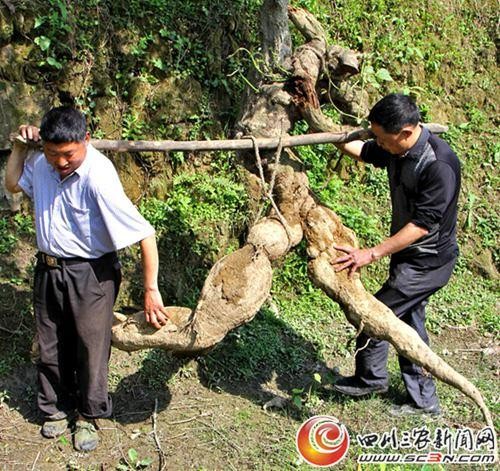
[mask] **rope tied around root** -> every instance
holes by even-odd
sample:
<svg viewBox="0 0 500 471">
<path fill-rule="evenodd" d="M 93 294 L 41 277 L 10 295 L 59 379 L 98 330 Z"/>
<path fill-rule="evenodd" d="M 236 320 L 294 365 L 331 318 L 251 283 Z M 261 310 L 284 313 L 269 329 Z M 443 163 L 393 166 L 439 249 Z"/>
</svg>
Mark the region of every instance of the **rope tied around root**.
<svg viewBox="0 0 500 471">
<path fill-rule="evenodd" d="M 267 185 L 265 177 L 259 149 L 256 137 L 252 135 L 246 136 L 252 140 L 254 148 L 256 163 L 259 173 L 263 194 L 264 197 L 270 201 L 272 207 L 276 213 L 277 218 L 284 228 L 287 236 L 288 242 L 286 252 L 291 248 L 293 238 L 289 224 L 284 217 L 278 207 L 274 199 L 273 194 L 277 172 L 283 147 L 283 133 L 280 133 L 280 139 L 274 159 L 275 165 L 271 177 L 269 188 L 266 190 Z M 256 220 L 260 219 L 263 210 L 263 206 L 260 207 Z"/>
</svg>

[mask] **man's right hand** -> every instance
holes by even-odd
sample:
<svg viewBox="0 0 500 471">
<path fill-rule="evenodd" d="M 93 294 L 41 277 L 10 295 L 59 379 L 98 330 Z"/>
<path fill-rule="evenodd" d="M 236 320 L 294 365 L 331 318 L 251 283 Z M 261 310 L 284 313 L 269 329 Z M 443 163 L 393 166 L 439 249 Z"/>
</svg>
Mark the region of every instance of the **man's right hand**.
<svg viewBox="0 0 500 471">
<path fill-rule="evenodd" d="M 12 151 L 7 161 L 5 172 L 5 186 L 8 191 L 12 193 L 17 193 L 23 190 L 18 184 L 23 171 L 24 162 L 29 153 L 29 147 L 35 143 L 39 142 L 41 138 L 38 127 L 31 125 L 21 125 L 18 130 L 19 134 L 24 141 L 18 138 L 13 140 L 13 146 Z"/>
<path fill-rule="evenodd" d="M 33 125 L 25 125 L 25 124 L 20 126 L 18 130 L 20 135 L 27 141 L 32 141 L 36 142 L 40 141 L 41 137 L 40 136 L 39 128 Z"/>
</svg>

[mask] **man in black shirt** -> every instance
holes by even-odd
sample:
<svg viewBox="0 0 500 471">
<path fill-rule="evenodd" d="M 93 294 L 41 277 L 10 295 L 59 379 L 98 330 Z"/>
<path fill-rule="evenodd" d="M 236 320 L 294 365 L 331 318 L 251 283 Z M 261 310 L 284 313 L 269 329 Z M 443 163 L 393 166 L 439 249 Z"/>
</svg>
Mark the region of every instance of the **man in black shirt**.
<svg viewBox="0 0 500 471">
<path fill-rule="evenodd" d="M 345 255 L 333 260 L 337 272 L 348 268 L 350 276 L 360 268 L 385 256 L 391 255 L 389 278 L 375 296 L 405 322 L 414 328 L 425 342 L 429 341 L 425 326 L 425 307 L 430 296 L 447 283 L 451 275 L 458 253 L 456 238 L 457 203 L 460 186 L 460 166 L 458 158 L 446 143 L 419 125 L 420 113 L 414 102 L 405 95 L 391 94 L 379 101 L 372 109 L 368 117 L 376 140 L 367 142 L 357 141 L 337 145 L 343 152 L 359 160 L 387 169 L 389 180 L 392 208 L 391 236 L 372 248 L 334 247 Z M 357 339 L 356 367 L 354 376 L 340 378 L 333 387 L 336 391 L 353 396 L 361 396 L 375 392 L 386 392 L 388 387 L 388 374 L 387 369 L 388 343 L 360 334 Z M 408 403 L 391 409 L 392 415 L 404 415 L 421 413 L 440 414 L 440 409 L 434 382 L 429 374 L 400 355 L 399 363 L 409 399 Z"/>
</svg>

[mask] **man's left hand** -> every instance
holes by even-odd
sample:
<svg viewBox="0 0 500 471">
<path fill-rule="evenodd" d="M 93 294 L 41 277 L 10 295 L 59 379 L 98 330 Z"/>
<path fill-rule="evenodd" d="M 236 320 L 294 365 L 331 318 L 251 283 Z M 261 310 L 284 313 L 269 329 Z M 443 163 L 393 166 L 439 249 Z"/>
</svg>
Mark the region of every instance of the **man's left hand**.
<svg viewBox="0 0 500 471">
<path fill-rule="evenodd" d="M 349 278 L 352 278 L 355 272 L 360 268 L 373 262 L 375 258 L 372 249 L 357 249 L 353 247 L 345 246 L 332 246 L 337 250 L 345 253 L 346 254 L 331 261 L 331 265 L 340 265 L 335 267 L 335 271 L 338 272 L 349 268 Z"/>
<path fill-rule="evenodd" d="M 168 322 L 168 316 L 167 311 L 163 304 L 162 298 L 160 292 L 156 289 L 147 289 L 144 294 L 144 312 L 147 322 L 154 326 L 155 328 L 159 329 Z"/>
</svg>

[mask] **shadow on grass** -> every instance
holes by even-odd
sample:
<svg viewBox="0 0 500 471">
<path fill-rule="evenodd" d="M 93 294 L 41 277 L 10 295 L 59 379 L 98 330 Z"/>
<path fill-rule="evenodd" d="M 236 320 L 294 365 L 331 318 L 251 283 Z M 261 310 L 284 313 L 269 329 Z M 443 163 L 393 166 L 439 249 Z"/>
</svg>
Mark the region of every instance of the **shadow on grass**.
<svg viewBox="0 0 500 471">
<path fill-rule="evenodd" d="M 280 396 L 305 395 L 313 380 L 314 373 L 320 372 L 326 379 L 329 369 L 321 358 L 315 345 L 292 329 L 287 323 L 277 318 L 268 308 L 262 308 L 253 321 L 228 334 L 226 338 L 208 354 L 198 359 L 198 372 L 200 380 L 205 387 L 217 389 L 246 398 L 259 405 L 263 405 L 277 395 Z M 281 409 L 284 414 L 300 417 L 302 411 L 294 406 Z"/>
<path fill-rule="evenodd" d="M 264 307 L 251 322 L 229 333 L 224 340 L 206 354 L 197 357 L 197 374 L 202 385 L 207 388 L 243 397 L 259 405 L 263 404 L 277 395 L 286 397 L 293 394 L 294 389 L 306 392 L 310 386 L 315 372 L 328 373 L 327 365 L 319 358 L 318 350 L 315 345 L 298 334 L 287 324 Z M 158 399 L 158 412 L 168 407 L 171 401 L 171 393 L 167 383 L 192 361 L 192 357 L 177 357 L 161 350 L 151 350 L 146 353 L 138 371 L 121 379 L 113 396 L 115 403 L 115 419 L 121 423 L 135 423 L 148 419 L 155 407 L 155 398 Z M 280 412 L 301 421 L 304 411 L 290 404 Z"/>
</svg>

